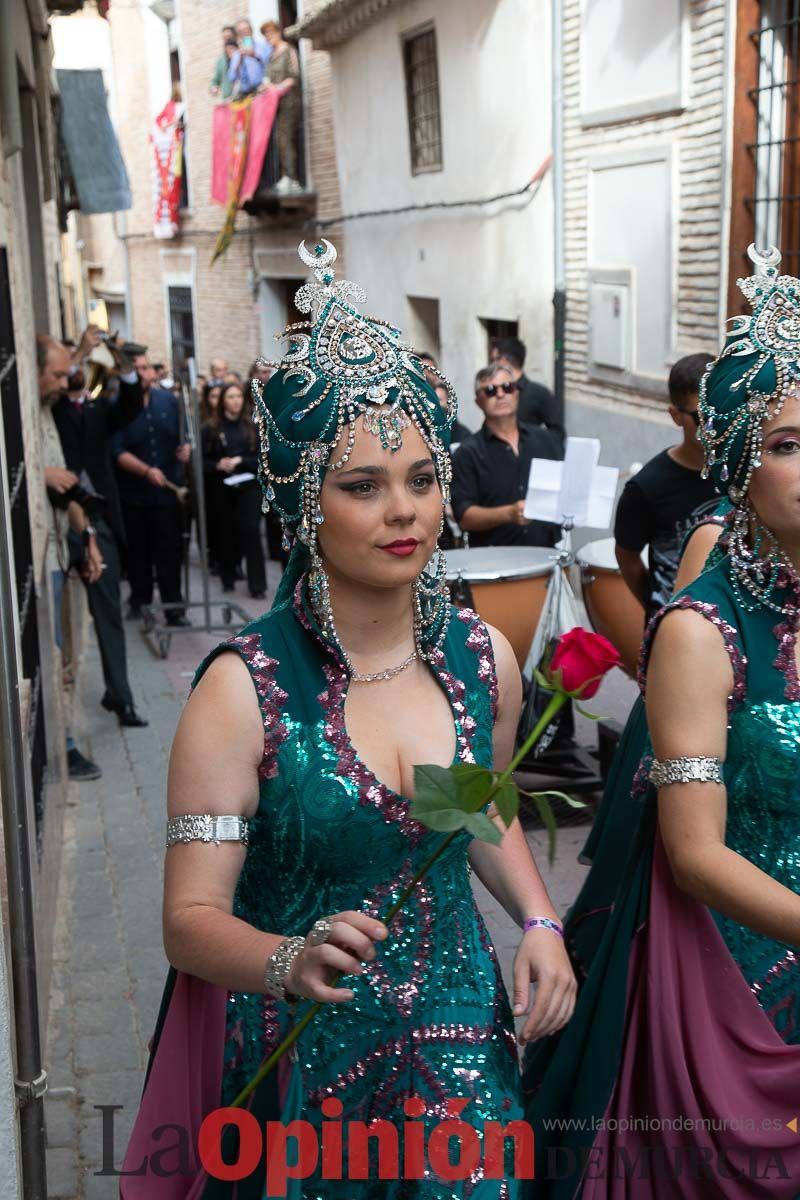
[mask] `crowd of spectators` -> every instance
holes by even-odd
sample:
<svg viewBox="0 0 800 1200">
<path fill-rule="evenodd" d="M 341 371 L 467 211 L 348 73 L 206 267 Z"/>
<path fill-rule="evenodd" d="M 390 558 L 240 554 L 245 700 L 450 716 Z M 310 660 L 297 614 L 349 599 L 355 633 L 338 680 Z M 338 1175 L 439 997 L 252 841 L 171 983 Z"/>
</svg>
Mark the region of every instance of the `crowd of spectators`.
<svg viewBox="0 0 800 1200">
<path fill-rule="evenodd" d="M 212 94 L 222 102 L 235 101 L 273 89 L 280 94 L 273 132 L 279 166 L 279 177 L 272 190 L 279 194 L 293 194 L 304 191 L 298 177 L 298 138 L 302 108 L 299 58 L 295 46 L 285 40 L 281 26 L 273 20 L 265 21 L 256 35 L 249 20 L 243 19 L 222 28 L 222 50 L 215 63 L 209 87 Z"/>
</svg>

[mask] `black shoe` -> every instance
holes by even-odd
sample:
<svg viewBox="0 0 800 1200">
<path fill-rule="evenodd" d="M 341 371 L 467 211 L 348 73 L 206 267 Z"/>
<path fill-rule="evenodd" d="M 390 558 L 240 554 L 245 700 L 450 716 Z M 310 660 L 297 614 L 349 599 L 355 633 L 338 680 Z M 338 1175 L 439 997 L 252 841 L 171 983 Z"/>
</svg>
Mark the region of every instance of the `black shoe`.
<svg viewBox="0 0 800 1200">
<path fill-rule="evenodd" d="M 229 593 L 235 591 L 235 587 L 233 583 L 223 583 L 222 589 L 223 593 Z"/>
<path fill-rule="evenodd" d="M 240 581 L 244 580 L 245 576 L 243 571 L 240 565 L 236 565 L 234 572 L 235 579 Z"/>
<path fill-rule="evenodd" d="M 190 627 L 192 623 L 188 617 L 184 615 L 173 615 L 167 617 L 167 625 L 170 627 Z"/>
<path fill-rule="evenodd" d="M 73 747 L 67 751 L 68 773 L 70 779 L 80 781 L 90 781 L 102 777 L 102 771 L 97 765 L 83 756 L 77 748 Z"/>
<path fill-rule="evenodd" d="M 126 612 L 126 620 L 136 620 L 142 618 L 142 610 L 140 606 L 130 604 Z"/>
<path fill-rule="evenodd" d="M 259 591 L 250 591 L 250 598 L 261 600 L 260 599 L 265 599 L 266 593 L 263 589 Z"/>
<path fill-rule="evenodd" d="M 146 727 L 150 723 L 146 719 L 139 715 L 132 704 L 122 705 L 113 703 L 108 696 L 104 695 L 101 701 L 101 706 L 108 711 L 116 714 L 121 725 L 129 727 Z"/>
</svg>

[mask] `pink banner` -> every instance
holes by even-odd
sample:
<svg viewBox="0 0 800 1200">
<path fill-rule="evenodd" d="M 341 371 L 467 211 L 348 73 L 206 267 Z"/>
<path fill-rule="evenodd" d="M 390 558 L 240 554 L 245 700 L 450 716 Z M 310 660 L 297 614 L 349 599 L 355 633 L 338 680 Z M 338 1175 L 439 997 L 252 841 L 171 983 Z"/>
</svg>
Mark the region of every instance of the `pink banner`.
<svg viewBox="0 0 800 1200">
<path fill-rule="evenodd" d="M 279 102 L 285 88 L 275 87 L 253 96 L 246 164 L 239 199 L 239 207 L 253 196 L 262 172 L 263 165 Z M 231 105 L 226 103 L 214 107 L 212 136 L 213 140 L 211 198 L 216 203 L 227 205 L 229 200 L 229 178 L 233 159 L 231 137 Z"/>
</svg>

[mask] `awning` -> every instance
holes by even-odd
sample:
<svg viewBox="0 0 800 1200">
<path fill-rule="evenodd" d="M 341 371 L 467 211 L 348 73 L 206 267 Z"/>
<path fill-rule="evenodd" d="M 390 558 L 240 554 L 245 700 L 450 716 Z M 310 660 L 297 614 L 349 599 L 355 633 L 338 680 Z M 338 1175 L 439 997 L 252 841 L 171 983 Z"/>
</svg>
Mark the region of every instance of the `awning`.
<svg viewBox="0 0 800 1200">
<path fill-rule="evenodd" d="M 60 129 L 81 211 L 84 215 L 128 210 L 133 206 L 128 176 L 117 139 L 108 112 L 102 72 L 98 70 L 57 70 L 56 75 L 62 108 Z"/>
</svg>

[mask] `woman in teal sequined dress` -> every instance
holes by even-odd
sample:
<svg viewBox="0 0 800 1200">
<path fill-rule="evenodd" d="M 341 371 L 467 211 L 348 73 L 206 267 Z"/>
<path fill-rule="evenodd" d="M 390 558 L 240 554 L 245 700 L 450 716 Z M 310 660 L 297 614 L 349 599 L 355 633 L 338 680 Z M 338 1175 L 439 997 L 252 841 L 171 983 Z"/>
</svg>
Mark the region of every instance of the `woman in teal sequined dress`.
<svg viewBox="0 0 800 1200">
<path fill-rule="evenodd" d="M 510 646 L 473 613 L 450 607 L 443 577 L 424 569 L 435 551 L 449 479 L 447 432 L 455 408 L 445 414 L 417 359 L 387 329 L 352 309 L 353 285 L 332 283 L 333 248 L 323 243 L 311 263 L 317 281 L 298 292 L 299 307 L 320 306 L 316 322 L 291 331 L 288 354 L 258 400 L 264 495 L 298 537 L 274 609 L 213 652 L 201 667 L 176 736 L 170 767 L 170 833 L 165 879 L 165 945 L 173 966 L 157 1028 L 144 1096 L 124 1166 L 132 1171 L 146 1159 L 150 1169 L 122 1180 L 123 1199 L 256 1200 L 285 1193 L 260 1157 L 240 1183 L 200 1169 L 193 1153 L 197 1130 L 209 1112 L 231 1102 L 314 999 L 323 1007 L 298 1038 L 298 1052 L 259 1086 L 247 1105 L 258 1123 L 305 1121 L 316 1139 L 335 1122 L 386 1122 L 395 1138 L 410 1121 L 429 1135 L 446 1117 L 459 1115 L 481 1135 L 488 1120 L 505 1126 L 523 1116 L 514 1022 L 494 950 L 469 886 L 471 867 L 519 924 L 533 916 L 557 920 L 517 821 L 498 847 L 459 834 L 386 930 L 378 919 L 442 839 L 410 816 L 414 763 L 502 765 L 510 759 L 522 691 Z M 400 1135 L 399 1171 L 379 1179 L 373 1156 L 365 1174 L 354 1173 L 346 1136 L 341 1170 L 314 1163 L 286 1185 L 301 1200 L 515 1200 L 519 1180 L 483 1178 L 483 1155 L 460 1178 L 405 1159 Z M 528 1012 L 521 1040 L 546 1036 L 566 1023 L 576 990 L 561 939 L 544 923 L 523 935 L 514 963 L 515 1013 Z M 157 1175 L 158 1126 L 168 1123 L 190 1130 L 190 1160 L 180 1183 Z M 244 1153 L 231 1126 L 223 1140 L 225 1162 Z"/>
<path fill-rule="evenodd" d="M 684 1200 L 793 1200 L 800 1195 L 800 1141 L 796 1127 L 800 1082 L 800 686 L 798 675 L 800 604 L 800 281 L 777 275 L 776 251 L 764 259 L 751 248 L 756 274 L 739 284 L 755 308 L 752 318 L 736 318 L 724 349 L 700 385 L 701 434 L 708 467 L 734 507 L 722 554 L 652 620 L 643 650 L 642 679 L 649 736 L 633 789 L 640 820 L 611 909 L 591 950 L 574 1017 L 561 1036 L 527 1049 L 523 1082 L 537 1143 L 537 1177 L 523 1192 L 530 1200 L 658 1200 L 679 1195 Z"/>
</svg>

